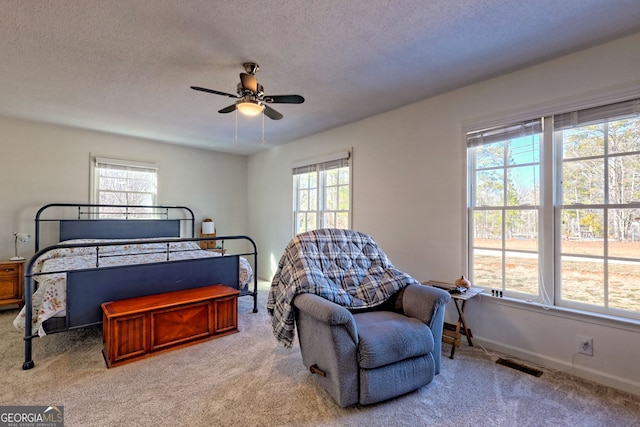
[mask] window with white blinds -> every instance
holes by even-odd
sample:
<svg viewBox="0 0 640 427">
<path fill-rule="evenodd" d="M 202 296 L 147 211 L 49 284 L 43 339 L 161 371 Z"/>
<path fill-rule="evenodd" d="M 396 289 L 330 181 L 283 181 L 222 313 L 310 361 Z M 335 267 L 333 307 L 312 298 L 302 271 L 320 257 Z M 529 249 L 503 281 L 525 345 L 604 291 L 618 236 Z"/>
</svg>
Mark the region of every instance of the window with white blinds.
<svg viewBox="0 0 640 427">
<path fill-rule="evenodd" d="M 92 161 L 93 177 L 92 187 L 93 202 L 98 204 L 113 205 L 146 206 L 156 205 L 157 189 L 157 168 L 154 164 L 98 157 L 94 157 Z M 100 210 L 103 217 L 110 210 L 104 208 Z"/>
<path fill-rule="evenodd" d="M 541 296 L 538 271 L 539 255 L 541 166 L 540 161 L 542 129 L 542 119 L 536 119 L 478 131 L 468 132 L 467 137 L 469 174 L 468 212 L 469 234 L 469 261 L 474 285 L 499 290 L 513 297 L 537 298 Z"/>
<path fill-rule="evenodd" d="M 547 116 L 542 118 L 467 133 L 468 175 L 468 250 L 469 275 L 475 285 L 500 290 L 508 297 L 624 318 L 640 319 L 640 97 L 630 100 Z"/>
<path fill-rule="evenodd" d="M 322 158 L 295 164 L 292 169 L 293 179 L 294 235 L 311 230 L 321 228 L 350 228 L 351 187 L 350 170 L 350 153 L 344 152 Z"/>
<path fill-rule="evenodd" d="M 640 318 L 640 99 L 633 100 L 555 115 L 553 121 L 556 162 L 555 166 L 556 180 L 554 279 L 556 286 L 556 303 L 563 306 L 628 317 Z"/>
</svg>

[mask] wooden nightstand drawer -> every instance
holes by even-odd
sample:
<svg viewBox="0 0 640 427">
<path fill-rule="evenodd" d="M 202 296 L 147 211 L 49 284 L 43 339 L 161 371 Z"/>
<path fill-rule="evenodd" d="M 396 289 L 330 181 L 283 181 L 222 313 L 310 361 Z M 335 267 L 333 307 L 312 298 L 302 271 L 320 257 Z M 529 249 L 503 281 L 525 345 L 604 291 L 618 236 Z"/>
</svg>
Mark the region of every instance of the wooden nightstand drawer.
<svg viewBox="0 0 640 427">
<path fill-rule="evenodd" d="M 14 304 L 22 305 L 22 290 L 23 282 L 22 278 L 23 264 L 24 260 L 20 260 L 18 261 L 6 261 L 0 262 L 0 306 Z"/>
<path fill-rule="evenodd" d="M 2 266 L 0 270 L 0 278 L 13 277 L 17 276 L 19 273 L 20 267 L 17 266 L 13 264 L 3 263 L 1 263 Z"/>
</svg>

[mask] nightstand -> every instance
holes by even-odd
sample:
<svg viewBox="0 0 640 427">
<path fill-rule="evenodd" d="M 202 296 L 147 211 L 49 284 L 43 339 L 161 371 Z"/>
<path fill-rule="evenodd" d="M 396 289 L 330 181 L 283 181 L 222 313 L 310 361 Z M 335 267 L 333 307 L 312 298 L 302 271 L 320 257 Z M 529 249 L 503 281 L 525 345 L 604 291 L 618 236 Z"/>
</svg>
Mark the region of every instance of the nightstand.
<svg viewBox="0 0 640 427">
<path fill-rule="evenodd" d="M 210 240 L 208 241 L 202 241 L 201 240 L 200 245 L 202 249 L 215 249 L 216 247 L 216 240 Z M 216 233 L 207 234 L 203 233 L 202 232 L 200 238 L 212 238 L 216 237 Z"/>
<path fill-rule="evenodd" d="M 210 241 L 201 241 L 200 244 L 201 248 L 209 251 L 219 253 L 223 255 L 226 253 L 226 249 L 223 249 L 217 246 L 217 242 L 216 240 L 212 240 Z M 211 238 L 216 237 L 216 233 L 208 234 L 201 233 L 201 238 Z"/>
<path fill-rule="evenodd" d="M 14 261 L 0 261 L 0 306 L 17 304 L 20 309 L 23 304 L 23 266 L 24 260 L 18 260 Z"/>
</svg>

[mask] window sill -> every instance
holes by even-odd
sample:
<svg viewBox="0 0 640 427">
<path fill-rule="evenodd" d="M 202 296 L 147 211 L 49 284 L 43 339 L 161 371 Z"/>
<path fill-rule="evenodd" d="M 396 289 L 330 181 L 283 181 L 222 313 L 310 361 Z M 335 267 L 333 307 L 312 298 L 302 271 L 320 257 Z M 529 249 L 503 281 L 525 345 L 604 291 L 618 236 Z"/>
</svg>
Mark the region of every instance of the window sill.
<svg viewBox="0 0 640 427">
<path fill-rule="evenodd" d="M 624 318 L 581 310 L 563 307 L 545 305 L 534 301 L 528 301 L 506 297 L 494 297 L 485 292 L 479 295 L 483 302 L 502 305 L 518 309 L 530 311 L 557 317 L 619 329 L 637 333 L 640 333 L 640 321 L 638 320 Z"/>
</svg>

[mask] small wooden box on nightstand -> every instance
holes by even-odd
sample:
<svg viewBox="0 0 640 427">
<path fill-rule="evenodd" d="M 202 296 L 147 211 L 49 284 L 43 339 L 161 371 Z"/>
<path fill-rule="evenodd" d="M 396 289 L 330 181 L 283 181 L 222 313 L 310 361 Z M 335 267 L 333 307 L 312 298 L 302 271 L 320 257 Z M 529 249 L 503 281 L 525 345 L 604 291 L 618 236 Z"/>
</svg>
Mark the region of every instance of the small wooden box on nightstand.
<svg viewBox="0 0 640 427">
<path fill-rule="evenodd" d="M 0 261 L 0 306 L 16 304 L 20 307 L 23 305 L 23 266 L 24 260 L 18 260 L 14 261 Z"/>
</svg>

